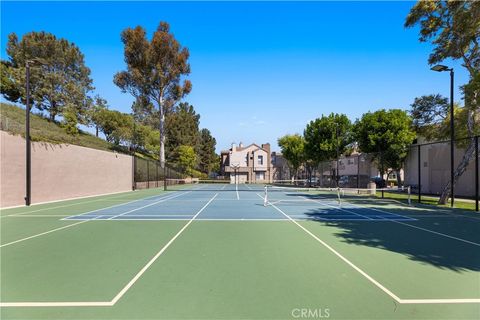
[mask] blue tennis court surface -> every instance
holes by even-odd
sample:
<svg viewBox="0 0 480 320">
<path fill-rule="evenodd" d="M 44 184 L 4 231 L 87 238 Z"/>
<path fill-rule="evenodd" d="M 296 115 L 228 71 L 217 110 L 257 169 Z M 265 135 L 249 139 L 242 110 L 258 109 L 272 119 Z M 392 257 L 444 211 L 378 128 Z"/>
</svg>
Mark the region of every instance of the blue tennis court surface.
<svg viewBox="0 0 480 320">
<path fill-rule="evenodd" d="M 410 221 L 417 220 L 411 217 L 393 212 L 390 208 L 382 208 L 344 201 L 340 202 L 333 197 L 325 197 L 314 193 L 285 191 L 269 193 L 267 206 L 264 202 L 265 192 L 261 186 L 241 185 L 243 186 L 225 185 L 220 187 L 216 185 L 199 185 L 189 189 L 174 191 L 160 195 L 124 203 L 115 204 L 109 207 L 63 218 L 67 220 L 190 220 L 194 218 L 198 220 L 287 220 L 344 221 Z"/>
</svg>

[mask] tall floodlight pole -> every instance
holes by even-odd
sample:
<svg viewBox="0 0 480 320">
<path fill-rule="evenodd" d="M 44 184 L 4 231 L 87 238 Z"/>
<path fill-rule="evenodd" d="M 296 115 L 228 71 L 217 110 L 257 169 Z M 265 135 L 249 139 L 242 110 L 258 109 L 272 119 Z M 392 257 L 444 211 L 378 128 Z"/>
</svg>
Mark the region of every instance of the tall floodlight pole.
<svg viewBox="0 0 480 320">
<path fill-rule="evenodd" d="M 454 205 L 454 69 L 443 65 L 436 65 L 431 68 L 431 70 L 439 72 L 450 71 L 450 161 L 451 177 L 450 181 L 451 185 L 450 195 L 451 203 L 451 207 L 455 206 Z"/>
<path fill-rule="evenodd" d="M 26 125 L 25 131 L 26 147 L 26 190 L 25 203 L 28 207 L 31 203 L 31 150 L 30 127 L 30 68 L 29 61 L 26 61 L 26 121 L 25 125 Z"/>
<path fill-rule="evenodd" d="M 338 123 L 334 123 L 336 124 L 336 179 L 337 189 L 339 186 L 339 140 L 338 142 L 339 134 L 339 130 Z"/>
</svg>

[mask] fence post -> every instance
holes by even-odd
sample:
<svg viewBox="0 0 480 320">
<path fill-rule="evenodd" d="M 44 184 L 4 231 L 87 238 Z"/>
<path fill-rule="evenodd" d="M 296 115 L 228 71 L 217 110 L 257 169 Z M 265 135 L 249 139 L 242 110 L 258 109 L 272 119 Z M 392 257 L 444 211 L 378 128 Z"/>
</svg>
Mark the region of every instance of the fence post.
<svg viewBox="0 0 480 320">
<path fill-rule="evenodd" d="M 323 162 L 321 162 L 320 165 L 320 187 L 324 187 L 324 176 L 323 178 L 324 173 L 323 166 Z"/>
<path fill-rule="evenodd" d="M 387 180 L 385 180 L 385 185 L 383 186 L 384 168 L 383 158 L 383 154 L 384 153 L 380 152 L 381 170 L 381 179 L 380 181 L 382 182 L 381 195 L 382 200 L 384 197 L 384 188 L 385 188 L 387 184 Z M 388 180 L 388 176 L 387 174 L 387 178 Z"/>
<path fill-rule="evenodd" d="M 421 203 L 421 146 L 419 145 L 417 146 L 418 152 L 418 203 Z"/>
<path fill-rule="evenodd" d="M 479 200 L 480 202 L 479 195 L 479 136 L 476 136 L 475 139 L 475 198 L 476 202 L 475 209 L 478 213 L 479 210 Z"/>
<path fill-rule="evenodd" d="M 357 187 L 356 185 L 357 189 L 357 193 L 359 191 L 358 188 L 359 190 L 360 180 L 359 182 L 360 176 L 360 153 L 357 157 Z"/>
<path fill-rule="evenodd" d="M 132 190 L 136 190 L 136 165 L 137 167 L 136 161 L 136 157 L 134 156 L 132 156 L 132 186 Z"/>
<path fill-rule="evenodd" d="M 156 180 L 155 185 L 157 189 L 158 187 L 158 178 L 159 180 L 158 171 L 158 167 L 159 163 L 157 162 L 155 163 L 156 171 Z"/>
<path fill-rule="evenodd" d="M 150 187 L 150 180 L 149 169 L 149 165 L 150 161 L 148 159 L 147 162 L 147 189 L 151 188 Z"/>
<path fill-rule="evenodd" d="M 165 164 L 164 165 L 164 169 L 163 167 L 164 171 L 164 191 L 167 191 L 167 168 Z"/>
</svg>

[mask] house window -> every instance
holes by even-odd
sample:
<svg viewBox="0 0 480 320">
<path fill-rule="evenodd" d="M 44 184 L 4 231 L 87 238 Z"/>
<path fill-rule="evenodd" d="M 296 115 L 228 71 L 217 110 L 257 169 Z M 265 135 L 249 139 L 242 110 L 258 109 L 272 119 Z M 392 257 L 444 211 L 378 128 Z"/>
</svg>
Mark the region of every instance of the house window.
<svg viewBox="0 0 480 320">
<path fill-rule="evenodd" d="M 263 155 L 259 155 L 258 158 L 258 165 L 263 165 Z"/>
<path fill-rule="evenodd" d="M 263 172 L 256 172 L 256 180 L 265 180 L 265 173 Z"/>
</svg>

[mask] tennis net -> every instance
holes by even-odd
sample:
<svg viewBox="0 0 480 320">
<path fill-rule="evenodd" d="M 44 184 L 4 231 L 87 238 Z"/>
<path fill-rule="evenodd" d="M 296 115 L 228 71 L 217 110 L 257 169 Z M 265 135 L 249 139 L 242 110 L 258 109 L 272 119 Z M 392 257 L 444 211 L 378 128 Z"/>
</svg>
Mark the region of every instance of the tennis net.
<svg viewBox="0 0 480 320">
<path fill-rule="evenodd" d="M 267 182 L 263 181 L 254 183 L 235 183 L 229 180 L 212 180 L 190 179 L 167 179 L 166 183 L 167 187 L 167 190 L 212 191 L 254 191 L 256 192 L 263 191 L 265 187 L 275 189 L 275 191 L 281 191 L 287 188 L 291 190 L 295 189 L 302 190 L 310 189 L 306 180 L 275 180 L 271 182 Z"/>
<path fill-rule="evenodd" d="M 398 204 L 402 203 L 411 205 L 411 193 L 410 188 L 386 188 L 382 189 L 352 188 L 295 188 L 289 187 L 269 186 L 266 190 L 265 195 L 266 199 L 265 204 L 281 202 L 286 203 L 290 202 L 294 205 L 300 205 L 301 202 L 310 202 L 329 201 L 340 206 L 343 203 L 365 203 L 370 202 L 379 205 Z"/>
<path fill-rule="evenodd" d="M 275 180 L 271 182 L 245 183 L 233 183 L 229 180 L 210 180 L 188 179 L 167 179 L 167 186 L 168 190 L 194 191 L 205 192 L 257 192 L 265 195 L 272 194 L 271 198 L 296 199 L 296 202 L 304 198 L 306 202 L 310 199 L 344 201 L 372 201 L 382 202 L 392 201 L 411 203 L 411 193 L 409 187 L 403 188 L 386 188 L 382 189 L 372 188 L 325 188 L 310 186 L 307 180 Z"/>
</svg>

